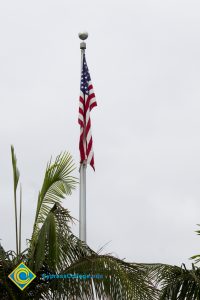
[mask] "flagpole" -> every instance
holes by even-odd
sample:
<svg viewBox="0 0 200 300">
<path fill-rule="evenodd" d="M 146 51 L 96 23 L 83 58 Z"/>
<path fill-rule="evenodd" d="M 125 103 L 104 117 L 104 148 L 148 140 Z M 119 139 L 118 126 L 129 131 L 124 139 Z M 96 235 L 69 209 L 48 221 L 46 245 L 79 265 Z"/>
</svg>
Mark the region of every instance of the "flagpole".
<svg viewBox="0 0 200 300">
<path fill-rule="evenodd" d="M 79 239 L 86 243 L 86 163 L 81 163 L 80 166 L 80 192 L 79 209 Z"/>
<path fill-rule="evenodd" d="M 85 160 L 84 162 L 80 164 L 80 185 L 79 204 L 79 239 L 86 243 L 86 173 L 87 163 Z M 86 47 L 86 43 L 83 41 L 86 40 L 88 36 L 88 33 L 84 32 L 83 33 L 79 33 L 79 37 L 82 41 L 80 44 L 81 54 L 81 68 L 82 70 L 83 57 Z"/>
</svg>

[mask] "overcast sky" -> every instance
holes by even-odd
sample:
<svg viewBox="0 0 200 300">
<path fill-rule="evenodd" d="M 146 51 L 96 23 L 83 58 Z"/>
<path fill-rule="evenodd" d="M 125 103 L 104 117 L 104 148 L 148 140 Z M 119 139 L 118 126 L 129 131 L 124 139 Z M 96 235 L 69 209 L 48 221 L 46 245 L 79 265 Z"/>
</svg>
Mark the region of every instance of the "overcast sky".
<svg viewBox="0 0 200 300">
<path fill-rule="evenodd" d="M 104 0 L 98 1 L 87 0 L 83 1 L 37 1 L 0 1 L 0 234 L 1 242 L 6 250 L 15 249 L 14 216 L 10 146 L 14 144 L 17 155 L 23 189 L 23 247 L 26 247 L 26 238 L 30 238 L 34 219 L 38 192 L 41 186 L 47 161 L 66 149 L 71 152 L 77 168 L 73 175 L 79 177 L 79 143 L 78 107 L 80 76 L 80 54 L 78 32 L 86 29 L 89 33 L 86 56 L 95 91 L 98 106 L 91 113 L 96 172 L 87 167 L 87 228 L 88 244 L 95 250 L 109 242 L 103 251 L 132 262 L 160 262 L 180 265 L 183 261 L 190 266 L 189 257 L 200 252 L 200 238 L 194 233 L 200 220 L 200 2 L 192 0 L 181 0 L 155 1 L 151 0 L 109 1 Z M 77 190 L 62 202 L 69 209 L 74 217 L 78 219 L 79 190 L 77 185 Z M 78 226 L 74 226 L 73 230 L 78 235 Z"/>
</svg>

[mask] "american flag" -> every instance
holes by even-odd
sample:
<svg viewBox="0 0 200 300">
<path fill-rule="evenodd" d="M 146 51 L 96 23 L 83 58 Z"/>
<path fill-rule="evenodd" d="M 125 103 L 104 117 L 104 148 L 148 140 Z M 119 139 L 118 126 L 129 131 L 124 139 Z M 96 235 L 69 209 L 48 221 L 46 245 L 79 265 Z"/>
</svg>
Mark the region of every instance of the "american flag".
<svg viewBox="0 0 200 300">
<path fill-rule="evenodd" d="M 94 92 L 93 90 L 93 86 L 91 82 L 91 78 L 89 72 L 88 67 L 86 62 L 85 53 L 83 55 L 81 75 L 80 93 L 79 104 L 79 115 L 78 122 L 80 125 L 80 139 L 79 143 L 80 157 L 80 162 L 83 163 L 84 161 L 91 165 L 95 171 L 94 162 L 93 143 L 91 129 L 90 111 L 97 105 Z"/>
</svg>

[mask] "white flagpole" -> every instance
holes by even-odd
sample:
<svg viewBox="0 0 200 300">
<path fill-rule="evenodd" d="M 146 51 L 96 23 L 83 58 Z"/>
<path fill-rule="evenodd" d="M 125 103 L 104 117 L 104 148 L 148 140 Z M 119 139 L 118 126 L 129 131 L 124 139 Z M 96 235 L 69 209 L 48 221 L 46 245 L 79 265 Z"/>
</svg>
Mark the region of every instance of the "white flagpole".
<svg viewBox="0 0 200 300">
<path fill-rule="evenodd" d="M 79 204 L 79 239 L 86 243 L 86 171 L 87 163 L 86 161 L 80 164 L 80 185 Z M 86 43 L 83 41 L 86 40 L 88 36 L 88 33 L 84 32 L 83 33 L 79 33 L 79 37 L 82 41 L 80 44 L 81 54 L 81 69 L 82 71 L 83 55 L 84 54 L 86 47 Z"/>
<path fill-rule="evenodd" d="M 86 243 L 86 167 L 87 167 L 86 163 L 82 163 L 80 166 L 80 193 L 79 212 L 79 239 Z"/>
</svg>

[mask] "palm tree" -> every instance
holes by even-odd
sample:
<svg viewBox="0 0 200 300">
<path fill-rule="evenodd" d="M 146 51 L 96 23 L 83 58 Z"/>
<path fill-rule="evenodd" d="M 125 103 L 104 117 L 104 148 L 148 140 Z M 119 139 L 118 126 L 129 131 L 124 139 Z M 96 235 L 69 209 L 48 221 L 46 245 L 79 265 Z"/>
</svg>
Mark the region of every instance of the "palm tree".
<svg viewBox="0 0 200 300">
<path fill-rule="evenodd" d="M 47 165 L 43 182 L 42 187 L 39 193 L 32 235 L 29 241 L 28 248 L 21 252 L 20 247 L 21 242 L 17 233 L 16 238 L 16 253 L 13 251 L 6 251 L 0 246 L 0 299 L 68 299 L 72 300 L 79 299 L 97 299 L 129 300 L 152 300 L 157 299 L 157 291 L 147 273 L 147 268 L 143 264 L 129 263 L 123 260 L 118 259 L 111 255 L 101 255 L 95 252 L 83 242 L 78 239 L 71 231 L 71 223 L 75 221 L 71 216 L 68 210 L 62 207 L 61 201 L 66 195 L 70 195 L 77 184 L 77 180 L 71 174 L 74 169 L 72 158 L 69 153 L 62 153 L 56 157 L 54 162 L 50 161 Z M 9 280 L 8 275 L 22 260 L 36 275 L 34 281 L 22 292 Z M 71 279 L 50 279 L 48 274 L 101 274 L 103 279 L 94 278 L 86 279 L 77 278 Z M 13 172 L 15 181 L 15 171 L 19 175 L 13 148 L 12 152 Z M 14 180 L 15 210 L 17 216 L 16 183 Z"/>
<path fill-rule="evenodd" d="M 183 263 L 181 267 L 164 264 L 151 264 L 147 266 L 152 279 L 159 290 L 159 300 L 200 300 L 200 269 L 192 263 L 192 267 L 189 271 Z"/>
</svg>

